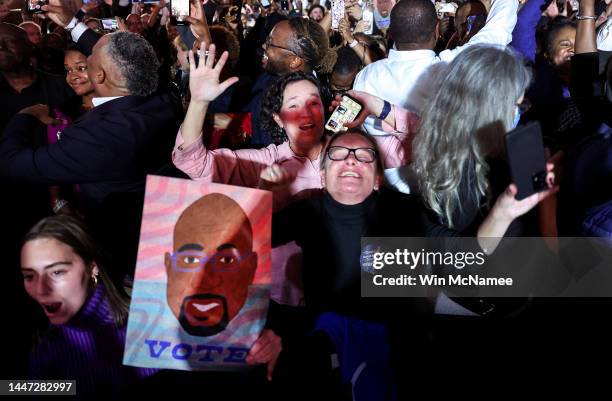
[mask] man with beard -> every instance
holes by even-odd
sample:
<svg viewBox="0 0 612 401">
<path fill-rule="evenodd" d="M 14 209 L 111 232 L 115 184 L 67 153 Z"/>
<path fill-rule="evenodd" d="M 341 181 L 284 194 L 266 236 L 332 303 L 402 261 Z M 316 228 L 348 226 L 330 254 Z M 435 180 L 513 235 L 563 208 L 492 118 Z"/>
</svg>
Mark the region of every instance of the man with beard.
<svg viewBox="0 0 612 401">
<path fill-rule="evenodd" d="M 196 201 L 183 211 L 176 223 L 174 233 L 173 254 L 165 253 L 165 264 L 167 275 L 167 301 L 170 308 L 186 332 L 195 336 L 212 336 L 224 330 L 232 319 L 238 315 L 247 298 L 249 286 L 253 280 L 257 266 L 257 254 L 252 251 L 253 237 L 251 225 L 247 216 L 240 206 L 232 199 L 224 195 L 215 193 L 204 196 Z"/>
<path fill-rule="evenodd" d="M 280 76 L 289 73 L 299 71 L 310 73 L 331 73 L 336 59 L 335 52 L 330 49 L 327 35 L 322 27 L 312 20 L 300 18 L 294 18 L 287 20 L 283 20 L 277 23 L 268 36 L 263 46 L 264 51 L 262 59 L 262 66 L 265 71 L 258 78 L 254 85 L 250 95 L 251 100 L 243 110 L 251 113 L 253 131 L 251 144 L 265 146 L 273 143 L 270 134 L 259 127 L 258 123 L 264 93 Z"/>
</svg>

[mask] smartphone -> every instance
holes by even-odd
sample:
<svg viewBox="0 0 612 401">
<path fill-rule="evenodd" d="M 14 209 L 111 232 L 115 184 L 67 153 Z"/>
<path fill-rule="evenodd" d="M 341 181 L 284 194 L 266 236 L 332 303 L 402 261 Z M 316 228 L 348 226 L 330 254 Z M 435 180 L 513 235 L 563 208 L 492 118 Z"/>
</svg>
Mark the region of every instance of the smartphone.
<svg viewBox="0 0 612 401">
<path fill-rule="evenodd" d="M 521 200 L 533 194 L 547 189 L 546 177 L 547 173 L 541 128 L 538 122 L 531 122 L 531 123 L 518 127 L 505 135 L 506 154 L 509 164 L 512 181 L 518 188 L 516 199 Z"/>
<path fill-rule="evenodd" d="M 336 107 L 326 124 L 325 128 L 335 133 L 348 130 L 343 124 L 353 122 L 363 107 L 356 100 L 347 95 L 343 95 L 342 98 L 341 104 Z"/>
<path fill-rule="evenodd" d="M 265 8 L 269 7 L 270 5 L 270 0 L 260 0 L 261 6 Z"/>
<path fill-rule="evenodd" d="M 331 14 L 332 12 L 332 20 L 331 25 L 332 29 L 337 30 L 339 26 L 339 21 L 344 18 L 345 12 L 345 4 L 344 0 L 333 0 L 332 3 Z"/>
<path fill-rule="evenodd" d="M 118 29 L 117 19 L 101 19 L 103 29 L 109 31 L 113 31 Z"/>
<path fill-rule="evenodd" d="M 289 10 L 289 1 L 287 0 L 281 0 L 281 9 L 287 11 Z"/>
<path fill-rule="evenodd" d="M 176 25 L 186 25 L 185 17 L 190 16 L 190 0 L 171 0 L 171 9 L 172 13 L 176 18 Z"/>
<path fill-rule="evenodd" d="M 32 14 L 43 13 L 42 6 L 47 5 L 49 4 L 47 0 L 27 0 L 27 8 L 28 12 Z"/>
<path fill-rule="evenodd" d="M 483 28 L 486 22 L 487 15 L 472 15 L 467 17 L 466 16 L 466 20 L 468 28 L 468 32 L 471 33 L 474 31 L 478 31 Z"/>
</svg>

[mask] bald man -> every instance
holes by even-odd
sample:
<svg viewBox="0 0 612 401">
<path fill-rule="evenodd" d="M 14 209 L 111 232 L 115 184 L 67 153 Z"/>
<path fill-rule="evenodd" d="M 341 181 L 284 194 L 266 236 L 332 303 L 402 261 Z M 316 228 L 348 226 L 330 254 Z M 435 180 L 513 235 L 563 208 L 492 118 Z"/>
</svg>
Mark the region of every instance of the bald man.
<svg viewBox="0 0 612 401">
<path fill-rule="evenodd" d="M 187 333 L 197 336 L 211 336 L 223 331 L 244 305 L 247 298 L 249 285 L 252 284 L 257 266 L 257 254 L 252 251 L 253 237 L 250 221 L 244 211 L 235 201 L 227 196 L 215 193 L 204 196 L 185 209 L 177 221 L 174 230 L 172 254 L 166 252 L 164 261 L 167 274 L 167 302 L 173 313 Z"/>
</svg>

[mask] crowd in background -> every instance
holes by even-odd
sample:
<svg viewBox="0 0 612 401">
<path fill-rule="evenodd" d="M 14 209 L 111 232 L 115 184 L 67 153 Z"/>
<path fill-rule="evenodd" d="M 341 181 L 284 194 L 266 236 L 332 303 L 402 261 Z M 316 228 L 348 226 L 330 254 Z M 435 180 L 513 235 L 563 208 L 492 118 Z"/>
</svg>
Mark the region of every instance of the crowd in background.
<svg viewBox="0 0 612 401">
<path fill-rule="evenodd" d="M 341 15 L 334 15 L 332 2 L 193 0 L 184 21 L 172 14 L 171 2 L 146 3 L 129 0 L 50 0 L 41 13 L 28 12 L 28 4 L 0 0 L 0 179 L 3 228 L 0 241 L 5 259 L 5 317 L 15 378 L 78 378 L 84 398 L 154 394 L 173 382 L 192 389 L 207 385 L 214 397 L 226 396 L 227 388 L 279 399 L 405 399 L 414 388 L 431 382 L 473 377 L 456 371 L 464 363 L 480 361 L 487 381 L 510 375 L 503 367 L 519 362 L 527 372 L 571 365 L 566 356 L 610 355 L 605 322 L 610 305 L 606 300 L 456 299 L 443 295 L 433 300 L 360 299 L 360 237 L 472 237 L 490 254 L 502 237 L 612 237 L 612 2 L 608 0 L 476 0 L 434 3 L 429 0 L 344 0 Z M 268 323 L 246 360 L 254 369 L 248 373 L 203 372 L 191 373 L 132 368 L 121 365 L 130 292 L 133 280 L 147 173 L 273 191 L 273 270 Z M 504 148 L 504 134 L 534 121 L 541 127 L 547 160 L 546 189 L 517 201 Z M 327 119 L 346 93 L 362 105 L 362 111 L 344 134 L 333 134 L 325 129 Z"/>
</svg>

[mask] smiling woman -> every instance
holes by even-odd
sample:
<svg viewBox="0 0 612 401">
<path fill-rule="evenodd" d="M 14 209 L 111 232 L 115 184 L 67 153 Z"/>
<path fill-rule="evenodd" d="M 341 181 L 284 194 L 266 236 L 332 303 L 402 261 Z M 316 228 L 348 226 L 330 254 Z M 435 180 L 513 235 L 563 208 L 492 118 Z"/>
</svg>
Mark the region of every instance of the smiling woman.
<svg viewBox="0 0 612 401">
<path fill-rule="evenodd" d="M 31 379 L 76 379 L 78 384 L 78 394 L 85 398 L 95 395 L 120 396 L 139 379 L 153 374 L 157 370 L 130 368 L 122 365 L 128 302 L 127 296 L 119 292 L 108 278 L 102 266 L 98 248 L 80 220 L 67 216 L 58 215 L 43 219 L 32 228 L 25 237 L 21 252 L 21 268 L 26 292 L 41 306 L 50 323 L 49 329 L 34 346 L 30 358 Z"/>
<path fill-rule="evenodd" d="M 323 148 L 329 139 L 324 130 L 325 110 L 319 83 L 313 75 L 299 72 L 284 75 L 269 88 L 263 101 L 261 119 L 264 128 L 272 134 L 276 143 L 261 149 L 242 149 L 238 150 L 224 149 L 210 150 L 205 148 L 202 139 L 202 129 L 208 105 L 237 79 L 233 78 L 219 83 L 219 76 L 228 56 L 224 52 L 215 67 L 215 46 L 211 45 L 206 61 L 196 66 L 194 56 L 190 55 L 190 87 L 192 98 L 183 124 L 177 136 L 173 157 L 174 164 L 193 179 L 228 184 L 274 190 L 274 209 L 279 210 L 295 199 L 322 188 L 319 166 Z M 294 277 L 299 268 L 295 261 L 299 259 L 299 250 L 293 245 L 288 245 L 279 249 L 273 249 L 273 283 L 272 298 L 283 303 L 295 304 L 300 297 L 293 288 L 299 285 L 289 283 L 287 271 Z M 380 157 L 386 168 L 399 167 L 407 161 L 403 141 L 408 135 L 389 135 L 376 138 L 381 151 Z M 279 175 L 280 166 L 285 173 Z"/>
</svg>

